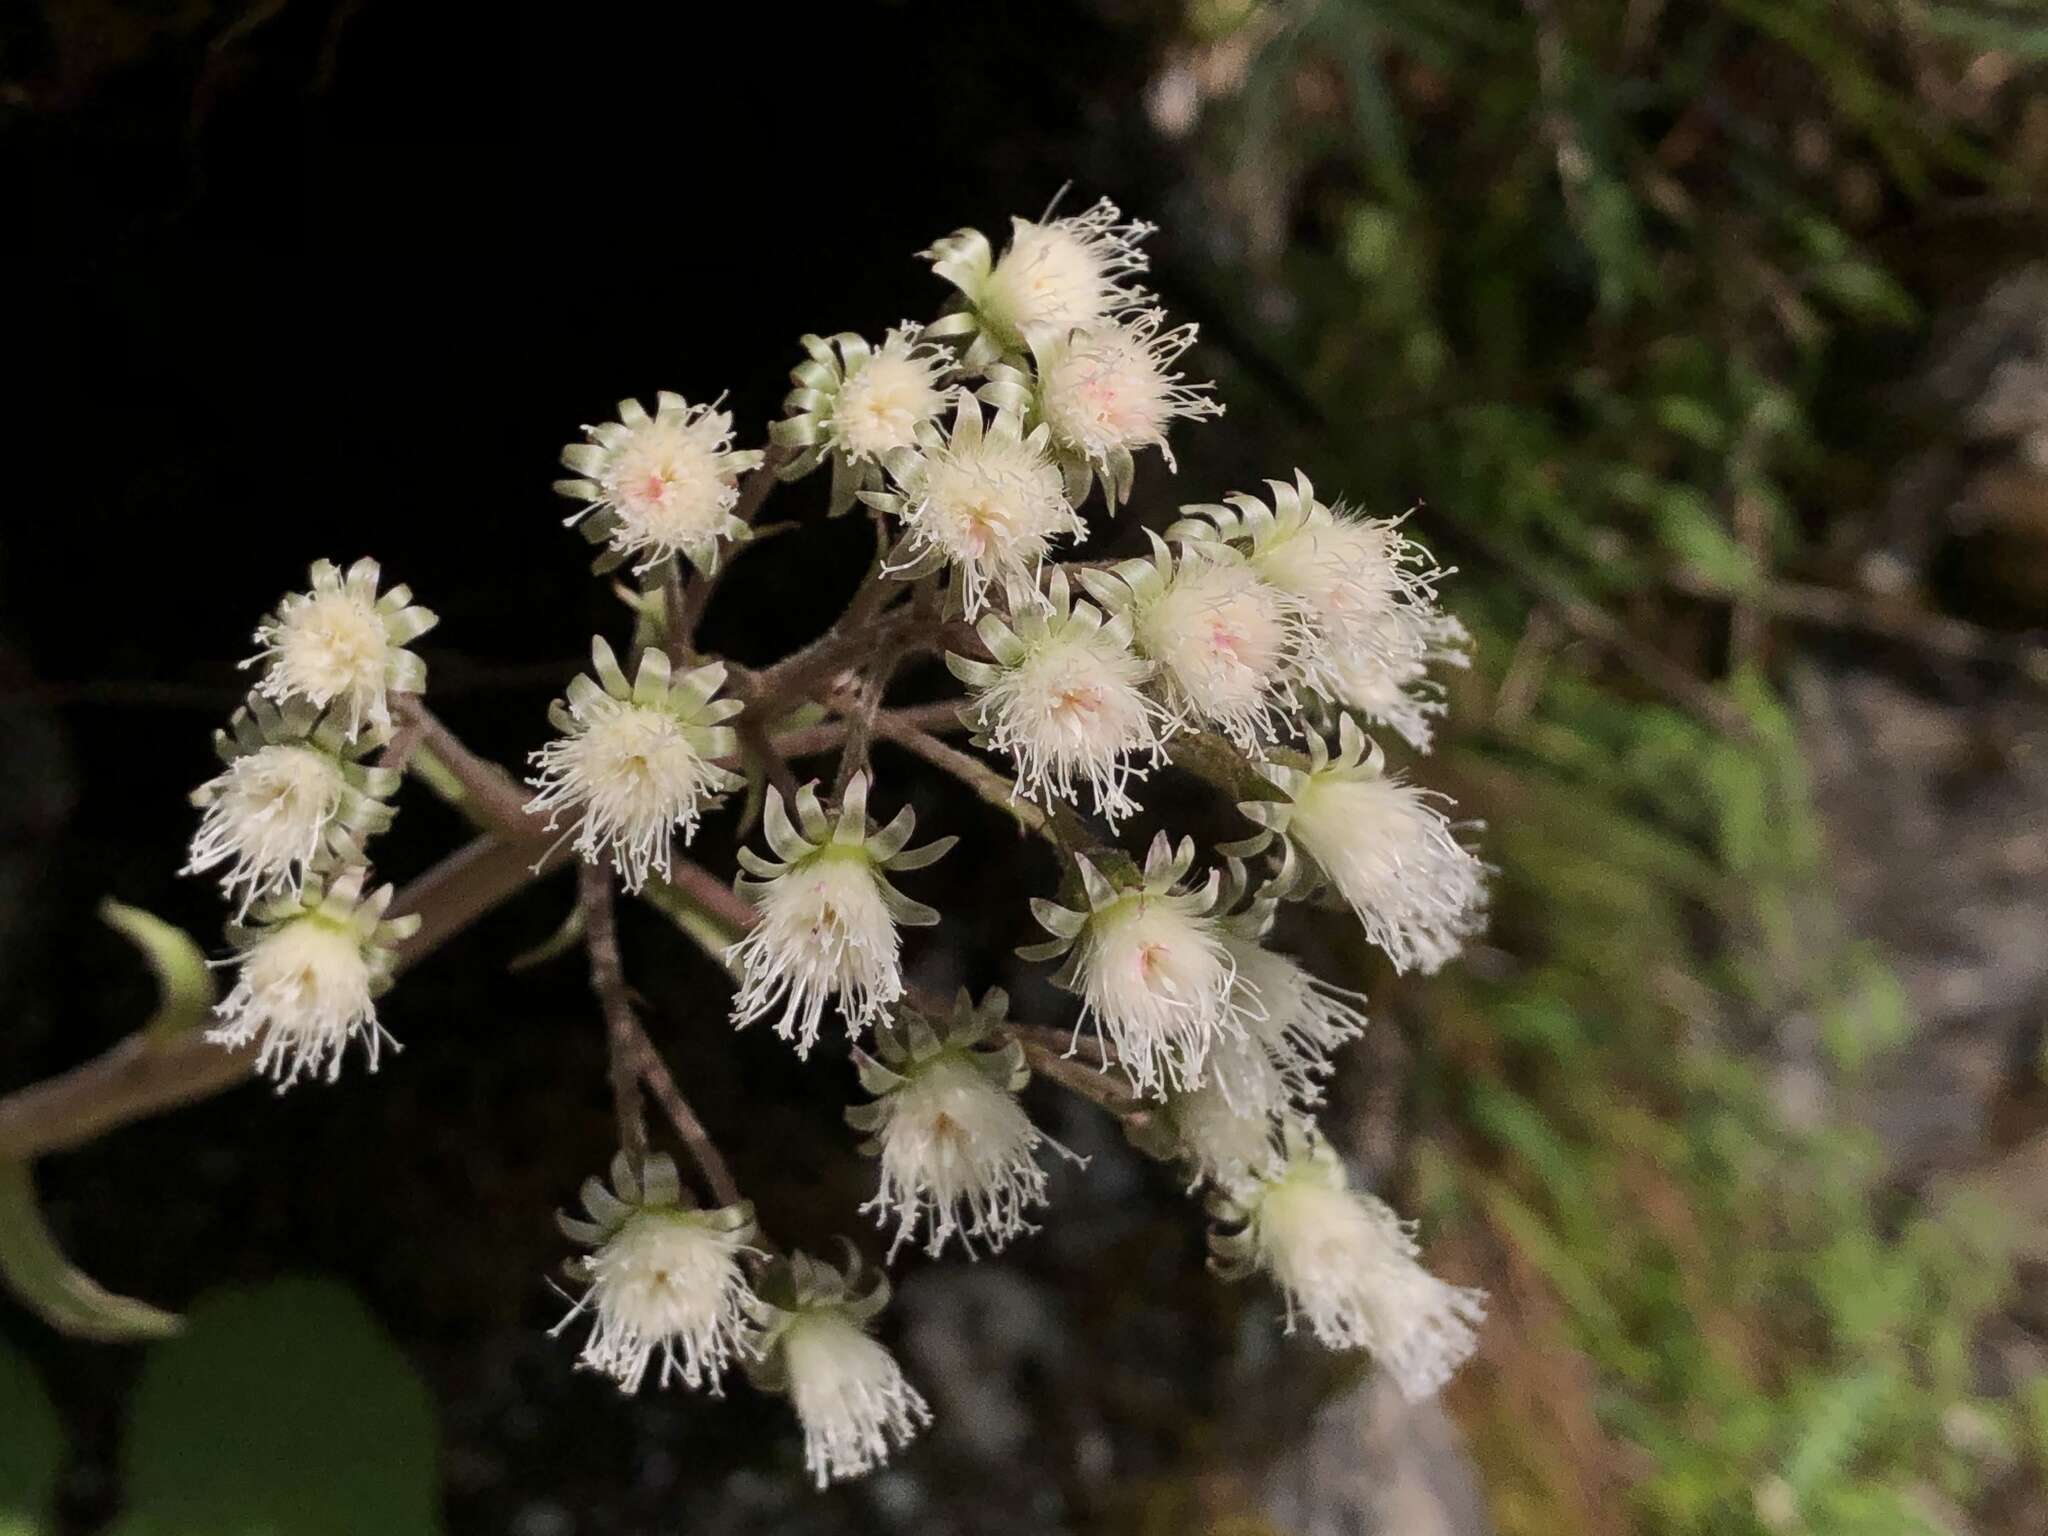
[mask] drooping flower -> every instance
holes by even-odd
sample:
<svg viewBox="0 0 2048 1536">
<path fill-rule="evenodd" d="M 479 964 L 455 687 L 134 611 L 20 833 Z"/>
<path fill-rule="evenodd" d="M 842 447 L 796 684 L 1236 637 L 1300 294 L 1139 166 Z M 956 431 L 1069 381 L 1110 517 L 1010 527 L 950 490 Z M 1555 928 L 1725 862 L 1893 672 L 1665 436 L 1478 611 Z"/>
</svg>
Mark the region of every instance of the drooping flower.
<svg viewBox="0 0 2048 1536">
<path fill-rule="evenodd" d="M 581 857 L 593 863 L 609 854 L 628 891 L 638 891 L 651 871 L 667 878 L 674 830 L 680 826 L 686 844 L 694 835 L 700 815 L 718 793 L 739 787 L 742 781 L 715 761 L 738 752 L 736 732 L 725 723 L 743 710 L 739 700 L 715 698 L 727 674 L 718 662 L 672 677 L 667 656 L 655 647 L 642 651 L 635 679 L 629 683 L 608 643 L 597 637 L 592 646 L 593 674 L 573 678 L 563 699 L 550 706 L 549 719 L 564 734 L 531 755 L 540 772 L 528 782 L 541 792 L 525 807 L 532 814 L 546 813 L 549 831 L 566 811 L 579 813 L 571 832 Z"/>
<path fill-rule="evenodd" d="M 1433 743 L 1434 719 L 1445 711 L 1442 686 L 1429 678 L 1429 668 L 1438 664 L 1460 668 L 1469 666 L 1470 635 L 1456 618 L 1424 606 L 1411 605 L 1390 610 L 1371 625 L 1365 644 L 1334 657 L 1329 668 L 1330 692 L 1335 701 L 1357 711 L 1366 721 L 1392 729 L 1418 752 L 1427 752 Z"/>
<path fill-rule="evenodd" d="M 1250 929 L 1237 916 L 1225 925 L 1224 941 L 1236 965 L 1239 985 L 1246 996 L 1239 1009 L 1249 1035 L 1272 1064 L 1289 1102 L 1305 1108 L 1321 1101 L 1323 1079 L 1330 1074 L 1332 1053 L 1342 1044 L 1361 1035 L 1365 1026 L 1364 996 L 1317 978 L 1294 959 L 1264 946 L 1257 935 L 1265 923 L 1256 917 Z"/>
<path fill-rule="evenodd" d="M 795 386 L 783 402 L 788 415 L 769 429 L 772 442 L 798 452 L 778 473 L 785 481 L 802 477 L 829 458 L 832 469 L 831 516 L 851 508 L 860 491 L 881 489 L 883 461 L 891 454 L 916 448 L 947 402 L 941 384 L 951 364 L 946 352 L 921 340 L 919 328 L 909 322 L 889 332 L 878 349 L 854 333 L 801 338 L 808 357 L 790 373 Z"/>
<path fill-rule="evenodd" d="M 355 562 L 344 575 L 332 561 L 314 562 L 307 591 L 288 594 L 254 633 L 260 651 L 241 665 L 264 667 L 255 693 L 281 705 L 297 696 L 318 711 L 332 708 L 350 742 L 365 732 L 388 733 L 392 723 L 390 695 L 423 693 L 426 683 L 426 664 L 406 647 L 438 622 L 432 611 L 411 604 L 410 589 L 400 584 L 378 597 L 379 565 L 368 557 Z"/>
<path fill-rule="evenodd" d="M 1059 455 L 1069 469 L 1069 496 L 1078 503 L 1085 497 L 1090 474 L 1099 479 L 1112 511 L 1128 498 L 1135 471 L 1134 455 L 1146 448 L 1157 448 L 1170 471 L 1176 467 L 1166 431 L 1173 422 L 1220 415 L 1223 408 L 1209 395 L 1209 384 L 1187 384 L 1174 366 L 1197 337 L 1193 324 L 1162 331 L 1164 313 L 1155 308 L 1125 320 L 1072 331 L 1043 333 L 1033 338 L 1035 402 Z M 991 371 L 992 382 L 1011 382 L 1011 373 Z"/>
<path fill-rule="evenodd" d="M 1256 1021 L 1245 1018 L 1243 1035 L 1222 1037 L 1213 1044 L 1202 1081 L 1192 1087 L 1168 1091 L 1165 1117 L 1173 1136 L 1168 1151 L 1184 1159 L 1195 1179 L 1222 1183 L 1267 1171 L 1282 1161 L 1281 1138 L 1286 1128 L 1303 1120 L 1284 1079 L 1255 1033 Z"/>
<path fill-rule="evenodd" d="M 762 823 L 774 860 L 742 848 L 738 859 L 754 880 L 740 879 L 737 888 L 755 907 L 760 921 L 728 952 L 742 979 L 731 1017 L 741 1026 L 781 1007 L 775 1030 L 806 1055 L 816 1040 L 826 1002 L 834 997 L 851 1034 L 878 1021 L 902 994 L 899 925 L 930 926 L 940 920 L 937 911 L 904 897 L 887 880 L 888 873 L 920 869 L 942 857 L 959 839 L 949 836 L 912 850 L 915 813 L 907 806 L 879 830 L 867 819 L 869 776 L 861 772 L 850 780 L 836 815 L 827 815 L 813 784 L 801 788 L 795 798 L 797 822 L 792 824 L 778 791 L 770 787 Z"/>
<path fill-rule="evenodd" d="M 1178 541 L 1223 540 L 1242 549 L 1256 575 L 1299 605 L 1312 637 L 1301 652 L 1301 674 L 1310 685 L 1328 696 L 1340 697 L 1345 662 L 1367 655 L 1398 663 L 1407 652 L 1402 628 L 1427 630 L 1441 619 L 1436 606 L 1436 584 L 1443 574 L 1420 546 L 1402 533 L 1399 519 L 1373 519 L 1320 503 L 1305 475 L 1298 471 L 1294 483 L 1267 481 L 1273 506 L 1241 493 L 1227 498 L 1229 505 L 1183 507 L 1186 517 L 1171 528 L 1167 536 Z"/>
<path fill-rule="evenodd" d="M 1108 571 L 1083 570 L 1080 580 L 1109 613 L 1129 616 L 1136 650 L 1158 666 L 1170 707 L 1178 719 L 1215 726 L 1250 752 L 1288 730 L 1295 705 L 1292 678 L 1307 636 L 1297 607 L 1259 577 L 1229 546 L 1213 543 L 1188 545 L 1177 564 L 1170 548 L 1153 534 L 1153 557 L 1122 562 Z"/>
<path fill-rule="evenodd" d="M 1343 1166 L 1320 1138 L 1290 1136 L 1286 1165 L 1268 1174 L 1241 1180 L 1211 1203 L 1219 1225 L 1209 1238 L 1214 1268 L 1231 1280 L 1262 1269 L 1286 1295 L 1289 1329 L 1304 1316 L 1318 1341 L 1332 1349 L 1364 1349 L 1390 1374 L 1409 1401 L 1420 1401 L 1438 1391 L 1473 1352 L 1484 1313 L 1484 1294 L 1444 1283 L 1421 1266 L 1411 1229 L 1377 1198 L 1347 1189 Z"/>
<path fill-rule="evenodd" d="M 275 898 L 257 907 L 253 923 L 231 925 L 227 935 L 239 952 L 236 984 L 215 1009 L 218 1021 L 206 1039 L 234 1050 L 257 1043 L 256 1072 L 274 1078 L 281 1092 L 304 1074 L 338 1080 L 347 1044 L 360 1039 L 371 1071 L 376 1071 L 382 1042 L 391 1038 L 377 1019 L 374 999 L 391 985 L 394 963 L 393 947 L 419 928 L 417 915 L 388 920 L 383 916 L 395 892 L 389 884 L 365 896 L 366 870 L 356 865 L 327 883 L 317 876 L 307 879 L 299 898 Z"/>
<path fill-rule="evenodd" d="M 1009 622 L 987 614 L 976 627 L 993 663 L 946 654 L 948 668 L 975 691 L 966 713 L 977 729 L 976 742 L 1013 757 L 1018 795 L 1049 806 L 1055 798 L 1077 803 L 1080 785 L 1091 789 L 1094 809 L 1112 824 L 1136 810 L 1127 785 L 1147 772 L 1135 760 L 1161 761 L 1172 717 L 1145 689 L 1154 669 L 1133 651 L 1128 616 L 1106 621 L 1094 604 L 1073 602 L 1064 571 L 1055 570 L 1047 585 L 1048 610 L 1014 602 Z"/>
<path fill-rule="evenodd" d="M 1243 1035 L 1234 966 L 1214 913 L 1222 891 L 1222 872 L 1213 870 L 1201 888 L 1182 887 L 1196 857 L 1193 839 L 1183 839 L 1177 849 L 1163 832 L 1154 838 L 1141 873 L 1127 884 L 1112 883 L 1085 854 L 1074 857 L 1085 906 L 1076 910 L 1039 897 L 1032 900 L 1033 915 L 1055 938 L 1017 951 L 1027 961 L 1068 957 L 1054 982 L 1082 997 L 1082 1028 L 1093 1022 L 1136 1092 L 1152 1096 L 1200 1085 L 1212 1049 L 1221 1039 Z"/>
<path fill-rule="evenodd" d="M 552 1333 L 558 1334 L 586 1312 L 592 1316 L 592 1328 L 580 1354 L 580 1364 L 612 1378 L 625 1393 L 636 1393 L 657 1353 L 661 1359 L 659 1385 L 678 1375 L 688 1387 L 721 1393 L 721 1377 L 734 1359 L 755 1354 L 754 1296 L 741 1264 L 757 1232 L 750 1202 L 710 1210 L 692 1206 L 671 1158 L 658 1154 L 648 1157 L 638 1177 L 622 1152 L 612 1166 L 613 1190 L 593 1176 L 581 1190 L 588 1221 L 557 1215 L 564 1235 L 594 1251 L 568 1262 L 567 1273 L 586 1288 Z"/>
<path fill-rule="evenodd" d="M 564 447 L 560 461 L 579 477 L 555 482 L 555 491 L 587 504 L 565 521 L 569 525 L 581 524 L 586 538 L 609 549 L 600 569 L 635 560 L 635 573 L 643 573 L 678 555 L 705 572 L 716 568 L 722 540 L 744 539 L 747 528 L 732 512 L 739 499 L 738 477 L 762 463 L 762 451 L 732 449 L 732 417 L 716 405 L 691 405 L 679 394 L 659 392 L 656 411 L 651 417 L 635 399 L 619 402 L 619 420 L 583 427 L 588 441 Z"/>
<path fill-rule="evenodd" d="M 985 421 L 982 406 L 964 390 L 957 395 L 952 428 L 944 439 L 933 438 L 920 450 L 894 450 L 886 461 L 894 492 L 863 491 L 862 500 L 900 520 L 904 534 L 884 564 L 890 574 L 911 580 L 950 567 L 956 604 L 971 621 L 985 609 L 991 586 L 1036 595 L 1039 573 L 1057 537 L 1084 538 L 1087 529 L 1068 501 L 1063 476 L 1049 453 L 1047 432 L 1043 425 L 1025 434 L 1019 416 L 999 408 Z"/>
<path fill-rule="evenodd" d="M 887 1278 L 879 1273 L 863 1295 L 860 1260 L 850 1247 L 845 1271 L 800 1252 L 775 1264 L 763 1278 L 755 1311 L 763 1329 L 761 1359 L 749 1369 L 759 1387 L 789 1394 L 804 1432 L 806 1466 L 818 1487 L 867 1474 L 911 1442 L 932 1417 L 924 1398 L 909 1384 L 894 1356 L 868 1332 L 890 1296 Z"/>
<path fill-rule="evenodd" d="M 350 742 L 340 721 L 295 696 L 281 709 L 261 695 L 253 695 L 214 740 L 225 770 L 193 791 L 190 802 L 204 812 L 183 873 L 207 873 L 226 865 L 222 887 L 242 919 L 255 901 L 279 895 L 298 897 L 311 870 L 362 862 L 366 841 L 389 826 L 395 811 L 386 802 L 398 786 L 399 773 L 363 762 L 364 755 L 380 743 L 374 734 Z"/>
<path fill-rule="evenodd" d="M 1013 218 L 1010 244 L 998 260 L 984 234 L 963 228 L 925 251 L 938 275 L 960 292 L 963 307 L 927 328 L 928 339 L 963 339 L 962 367 L 977 371 L 1007 353 L 1021 352 L 1033 339 L 1092 328 L 1149 302 L 1147 293 L 1128 280 L 1148 266 L 1139 244 L 1155 227 L 1139 222 L 1125 222 L 1115 206 L 1105 198 L 1080 214 L 1035 221 Z"/>
<path fill-rule="evenodd" d="M 1381 752 L 1347 714 L 1340 722 L 1340 750 L 1333 759 L 1320 735 L 1309 736 L 1310 762 L 1306 770 L 1268 762 L 1258 767 L 1286 798 L 1240 803 L 1239 810 L 1263 829 L 1262 837 L 1237 846 L 1247 853 L 1269 833 L 1284 837 L 1282 870 L 1276 884 L 1293 892 L 1327 881 L 1356 913 L 1370 937 L 1402 971 L 1412 967 L 1434 974 L 1484 925 L 1486 867 L 1460 841 L 1434 795 L 1386 772 Z"/>
<path fill-rule="evenodd" d="M 859 1059 L 859 1079 L 874 1101 L 847 1110 L 848 1123 L 870 1135 L 862 1150 L 880 1159 L 879 1189 L 862 1210 L 874 1210 L 880 1223 L 896 1222 L 890 1255 L 924 1226 L 926 1254 L 936 1257 L 955 1234 L 971 1257 L 977 1241 L 997 1251 L 1013 1236 L 1033 1230 L 1025 1213 L 1044 1202 L 1046 1177 L 1035 1156 L 1043 1137 L 1018 1102 L 1017 1093 L 1029 1079 L 1022 1046 L 1013 1040 L 996 1047 L 986 1041 L 1007 1012 L 1008 996 L 997 988 L 976 1008 L 963 989 L 950 1021 L 941 1024 L 905 1008 L 877 1034 L 877 1058 Z"/>
</svg>

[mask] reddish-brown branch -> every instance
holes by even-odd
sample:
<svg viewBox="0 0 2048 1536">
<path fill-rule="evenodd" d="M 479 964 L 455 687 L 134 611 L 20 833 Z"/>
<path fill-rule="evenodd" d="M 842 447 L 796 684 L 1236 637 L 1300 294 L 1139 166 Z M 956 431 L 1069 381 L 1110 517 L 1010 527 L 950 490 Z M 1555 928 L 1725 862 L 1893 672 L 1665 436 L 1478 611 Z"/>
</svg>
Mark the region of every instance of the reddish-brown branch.
<svg viewBox="0 0 2048 1536">
<path fill-rule="evenodd" d="M 639 1074 L 634 1042 L 638 1027 L 626 981 L 616 935 L 612 866 L 608 859 L 579 866 L 579 899 L 583 914 L 591 987 L 598 1000 L 606 1027 L 610 1083 L 621 1148 L 636 1174 L 644 1168 L 648 1151 L 646 1126 L 639 1097 Z"/>
<path fill-rule="evenodd" d="M 131 1035 L 91 1061 L 0 1098 L 0 1157 L 26 1159 L 79 1146 L 127 1123 L 207 1097 L 251 1079 L 254 1052 L 231 1052 L 192 1032 L 159 1041 Z M 560 864 L 561 856 L 532 841 L 514 843 L 487 834 L 456 851 L 398 893 L 391 915 L 417 914 L 423 920 L 417 932 L 397 947 L 398 970 L 414 966 L 469 924 Z"/>
</svg>

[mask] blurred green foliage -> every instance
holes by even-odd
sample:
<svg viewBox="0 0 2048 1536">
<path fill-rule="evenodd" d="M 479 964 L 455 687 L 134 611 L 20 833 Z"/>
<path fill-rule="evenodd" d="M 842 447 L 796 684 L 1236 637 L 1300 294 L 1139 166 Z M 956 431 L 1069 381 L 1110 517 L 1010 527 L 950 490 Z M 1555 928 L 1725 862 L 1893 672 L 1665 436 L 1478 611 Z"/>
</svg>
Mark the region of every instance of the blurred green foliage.
<svg viewBox="0 0 2048 1536">
<path fill-rule="evenodd" d="M 1379 508 L 1426 501 L 1418 531 L 1463 567 L 1447 595 L 1481 642 L 1473 677 L 1455 686 L 1447 744 L 1422 776 L 1460 793 L 1499 868 L 1492 968 L 1469 965 L 1397 996 L 1417 1019 L 1426 1141 L 1414 1169 L 1437 1245 L 1496 1290 L 1484 1364 L 1455 1392 L 1507 1536 L 1639 1531 L 1655 1536 L 1895 1536 L 1939 1530 L 2021 1456 L 2043 1466 L 2044 1387 L 2001 1402 L 1978 1396 L 1971 1342 L 2012 1286 L 1997 1214 L 1961 1197 L 1917 1203 L 1893 1189 L 1883 1149 L 1856 1125 L 1792 1117 L 1768 1087 L 1785 1020 L 1811 1020 L 1825 1078 L 1848 1084 L 1913 1029 L 1899 983 L 1836 916 L 1797 733 L 1772 682 L 1767 636 L 1741 606 L 1788 570 L 1817 580 L 1888 453 L 1863 373 L 1871 337 L 1911 339 L 1926 322 L 1914 279 L 1877 250 L 1944 198 L 2039 192 L 2043 169 L 2010 152 L 2048 51 L 2048 17 L 2034 4 L 1837 5 L 1818 0 L 1349 0 L 1287 5 L 1197 0 L 1180 61 L 1210 97 L 1198 142 L 1214 200 L 1237 210 L 1254 282 L 1217 301 L 1235 335 L 1254 339 L 1276 416 L 1298 412 L 1301 461 Z M 1983 49 L 2001 49 L 2005 94 L 1961 88 Z"/>
<path fill-rule="evenodd" d="M 410 1366 L 351 1292 L 331 1282 L 288 1279 L 255 1289 L 212 1292 L 194 1305 L 179 1336 L 150 1346 L 130 1400 L 122 1451 L 121 1516 L 108 1536 L 435 1536 L 441 1529 L 436 1427 L 430 1398 Z M 48 1530 L 65 1448 L 57 1417 L 27 1363 L 0 1349 L 0 1536 L 36 1536 Z"/>
<path fill-rule="evenodd" d="M 0 1536 L 35 1536 L 46 1527 L 63 1453 L 62 1432 L 42 1384 L 31 1366 L 0 1341 L 0 1516 Z"/>
</svg>

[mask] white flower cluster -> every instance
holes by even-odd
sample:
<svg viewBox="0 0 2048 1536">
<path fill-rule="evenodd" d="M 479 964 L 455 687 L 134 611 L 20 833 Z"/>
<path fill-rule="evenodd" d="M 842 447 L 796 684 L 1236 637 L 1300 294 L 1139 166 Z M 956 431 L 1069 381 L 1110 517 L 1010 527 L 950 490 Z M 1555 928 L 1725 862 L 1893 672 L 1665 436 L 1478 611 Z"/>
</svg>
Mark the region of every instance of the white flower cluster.
<svg viewBox="0 0 2048 1536">
<path fill-rule="evenodd" d="M 433 613 L 412 603 L 404 585 L 379 593 L 379 567 L 365 558 L 344 572 L 327 560 L 312 565 L 309 590 L 287 595 L 255 632 L 261 651 L 244 665 L 263 668 L 253 691 L 214 742 L 224 770 L 194 791 L 191 802 L 203 812 L 184 872 L 215 873 L 236 910 L 227 935 L 239 953 L 236 983 L 219 1005 L 209 1039 L 231 1049 L 256 1046 L 255 1068 L 285 1088 L 305 1074 L 338 1077 L 348 1042 L 360 1040 L 371 1071 L 388 1036 L 378 1021 L 374 1000 L 391 982 L 394 946 L 417 926 L 417 918 L 385 919 L 393 888 L 368 891 L 367 841 L 390 825 L 398 774 L 371 761 L 393 730 L 393 698 L 424 690 L 426 666 L 407 646 L 436 623 Z"/>
<path fill-rule="evenodd" d="M 955 293 L 942 316 L 882 336 L 809 336 L 766 449 L 737 448 L 730 414 L 664 391 L 651 412 L 631 399 L 562 454 L 576 524 L 636 617 L 629 650 L 593 639 L 590 666 L 549 710 L 556 736 L 533 752 L 525 814 L 600 872 L 582 885 L 593 975 L 611 1032 L 623 1152 L 562 1229 L 583 1247 L 569 1316 L 589 1323 L 580 1361 L 627 1391 L 675 1382 L 717 1394 L 734 1364 L 792 1400 L 818 1484 L 871 1471 L 930 1421 L 926 1403 L 872 1332 L 888 1284 L 772 1243 L 636 1024 L 609 918 L 610 878 L 679 918 L 732 972 L 734 1027 L 765 1019 L 807 1059 L 837 1012 L 867 1101 L 847 1112 L 877 1167 L 869 1211 L 901 1247 L 991 1253 L 1029 1231 L 1049 1192 L 1048 1146 L 1019 1095 L 1036 1073 L 1112 1108 L 1136 1140 L 1206 1188 L 1219 1267 L 1266 1272 L 1324 1345 L 1368 1351 L 1413 1395 L 1436 1389 L 1474 1347 L 1480 1299 L 1423 1271 L 1410 1232 L 1378 1200 L 1352 1191 L 1313 1119 L 1337 1050 L 1364 1029 L 1363 1001 L 1268 945 L 1281 903 L 1331 891 L 1396 968 L 1435 971 L 1481 928 L 1486 874 L 1440 798 L 1389 771 L 1367 725 L 1425 751 L 1446 701 L 1430 670 L 1464 664 L 1467 635 L 1437 604 L 1440 571 L 1399 525 L 1321 502 L 1304 475 L 1182 512 L 1123 559 L 1069 559 L 1090 533 L 1112 536 L 1147 451 L 1174 470 L 1171 434 L 1222 409 L 1181 367 L 1197 338 L 1144 291 L 1146 227 L 1103 202 L 1075 215 L 1016 221 L 1003 248 L 965 229 L 924 253 Z M 390 823 L 397 773 L 373 757 L 401 731 L 421 732 L 500 837 L 523 842 L 522 812 L 416 703 L 425 669 L 407 646 L 434 621 L 364 560 L 345 573 L 324 561 L 258 630 L 260 679 L 219 743 L 225 770 L 202 786 L 189 870 L 217 874 L 236 911 L 239 970 L 211 1035 L 284 1083 L 338 1070 L 352 1040 L 375 1066 L 385 1036 L 374 1007 L 413 919 L 387 920 L 391 888 L 369 891 L 365 844 Z M 894 740 L 1044 835 L 1060 857 L 1061 889 L 1029 904 L 1050 940 L 1020 950 L 1080 999 L 1079 1027 L 1055 1044 L 1010 1019 L 1003 992 L 935 1007 L 918 990 L 903 931 L 942 919 L 893 883 L 941 858 L 957 838 L 915 846 L 912 808 L 878 819 L 870 743 Z M 876 524 L 877 564 L 837 625 L 799 653 L 753 669 L 699 651 L 695 622 L 773 483 L 829 470 L 828 516 L 860 511 Z M 1157 834 L 1141 861 L 1114 844 L 1150 774 L 1174 765 L 1224 790 L 1254 834 L 1202 861 L 1194 840 Z M 965 687 L 957 720 L 1007 774 L 882 710 L 897 668 L 938 658 Z M 685 853 L 707 814 L 746 790 L 734 891 L 715 890 Z M 699 1207 L 628 1099 L 647 1086 L 718 1197 Z M 829 793 L 789 769 L 821 733 L 842 756 Z"/>
</svg>

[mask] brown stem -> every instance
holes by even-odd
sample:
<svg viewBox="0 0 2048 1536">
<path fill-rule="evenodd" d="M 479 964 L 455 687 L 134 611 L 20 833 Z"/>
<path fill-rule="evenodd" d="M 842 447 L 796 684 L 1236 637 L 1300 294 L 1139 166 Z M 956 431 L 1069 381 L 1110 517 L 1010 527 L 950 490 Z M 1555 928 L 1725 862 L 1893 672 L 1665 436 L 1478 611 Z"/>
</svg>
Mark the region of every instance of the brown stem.
<svg viewBox="0 0 2048 1536">
<path fill-rule="evenodd" d="M 591 986 L 599 1002 L 607 1032 L 610 1082 L 621 1147 L 636 1173 L 644 1168 L 648 1150 L 647 1133 L 639 1095 L 639 1073 L 633 1040 L 639 1029 L 628 990 L 616 935 L 612 866 L 608 858 L 579 866 L 579 899 L 583 912 Z"/>
<path fill-rule="evenodd" d="M 1033 1041 L 1022 1041 L 1026 1061 L 1033 1073 L 1094 1103 L 1120 1117 L 1128 1116 L 1146 1107 L 1103 1070 L 1085 1065 Z"/>
<path fill-rule="evenodd" d="M 230 1052 L 194 1031 L 158 1041 L 132 1035 L 90 1061 L 0 1098 L 0 1157 L 25 1159 L 80 1146 L 120 1126 L 212 1095 L 251 1079 L 254 1052 Z M 396 968 L 409 969 L 475 920 L 562 862 L 560 852 L 544 853 L 532 840 L 514 843 L 486 834 L 457 851 L 398 892 L 391 915 L 417 914 L 423 921 L 418 931 L 397 947 Z"/>
<path fill-rule="evenodd" d="M 740 1203 L 742 1196 L 720 1152 L 683 1094 L 638 1019 L 633 1020 L 634 1063 L 640 1079 L 664 1112 L 692 1156 L 719 1206 L 731 1206 Z"/>
<path fill-rule="evenodd" d="M 503 768 L 473 752 L 415 696 L 403 696 L 398 702 L 402 720 L 417 733 L 419 747 L 431 752 L 463 788 L 471 804 L 467 808 L 481 825 L 517 839 L 537 836 L 542 823 L 526 809 L 529 797 L 525 789 Z"/>
<path fill-rule="evenodd" d="M 827 753 L 841 746 L 849 733 L 849 722 L 843 718 L 778 733 L 772 739 L 776 749 L 787 761 Z M 876 720 L 888 720 L 895 725 L 934 734 L 966 730 L 960 719 L 958 699 L 932 703 L 907 706 L 882 712 Z"/>
<path fill-rule="evenodd" d="M 728 1166 L 654 1046 L 634 1008 L 617 941 L 612 874 L 608 863 L 584 866 L 580 887 L 593 985 L 605 1017 L 610 1058 L 610 1078 L 623 1149 L 636 1167 L 643 1165 L 649 1146 L 638 1088 L 644 1085 L 668 1118 L 720 1206 L 737 1205 L 741 1197 Z M 693 890 L 711 880 L 708 872 L 684 859 L 678 871 Z M 740 900 L 727 891 L 731 903 Z"/>
</svg>

